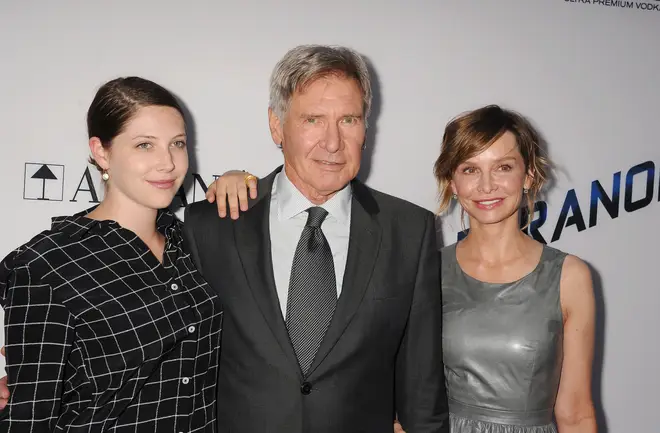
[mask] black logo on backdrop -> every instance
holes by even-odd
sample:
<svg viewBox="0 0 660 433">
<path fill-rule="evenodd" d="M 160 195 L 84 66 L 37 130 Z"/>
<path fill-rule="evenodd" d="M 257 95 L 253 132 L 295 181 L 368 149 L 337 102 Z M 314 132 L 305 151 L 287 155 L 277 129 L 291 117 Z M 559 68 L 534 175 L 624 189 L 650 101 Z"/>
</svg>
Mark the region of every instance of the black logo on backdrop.
<svg viewBox="0 0 660 433">
<path fill-rule="evenodd" d="M 25 163 L 24 180 L 24 187 L 23 198 L 26 200 L 42 200 L 63 201 L 64 187 L 64 165 L 56 164 L 34 163 Z"/>
</svg>

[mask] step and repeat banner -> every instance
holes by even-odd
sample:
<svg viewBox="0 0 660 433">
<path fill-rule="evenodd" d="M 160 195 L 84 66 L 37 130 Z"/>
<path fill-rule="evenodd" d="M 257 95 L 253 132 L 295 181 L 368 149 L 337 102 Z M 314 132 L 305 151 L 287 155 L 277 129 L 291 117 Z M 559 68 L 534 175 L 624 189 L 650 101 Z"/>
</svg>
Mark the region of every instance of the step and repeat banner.
<svg viewBox="0 0 660 433">
<path fill-rule="evenodd" d="M 544 135 L 555 166 L 554 180 L 539 200 L 530 236 L 583 258 L 592 268 L 598 303 L 597 344 L 593 388 L 602 430 L 618 433 L 657 431 L 660 345 L 660 285 L 657 272 L 660 238 L 660 141 L 658 137 L 660 1 L 478 0 L 309 1 L 170 1 L 142 0 L 106 2 L 69 0 L 0 2 L 0 133 L 2 138 L 0 164 L 0 252 L 4 255 L 50 225 L 50 217 L 77 212 L 98 203 L 103 193 L 99 175 L 87 162 L 86 111 L 98 86 L 116 76 L 139 75 L 165 85 L 181 99 L 190 115 L 194 149 L 185 193 L 176 199 L 175 208 L 204 198 L 204 188 L 225 170 L 239 168 L 264 176 L 283 161 L 271 140 L 267 122 L 268 80 L 273 66 L 288 49 L 303 43 L 342 44 L 364 53 L 373 68 L 376 96 L 367 149 L 360 175 L 369 185 L 432 210 L 437 209 L 437 193 L 431 167 L 438 154 L 444 126 L 456 114 L 493 102 L 528 116 Z M 461 222 L 457 211 L 439 218 L 439 236 L 445 245 L 460 238 Z"/>
</svg>

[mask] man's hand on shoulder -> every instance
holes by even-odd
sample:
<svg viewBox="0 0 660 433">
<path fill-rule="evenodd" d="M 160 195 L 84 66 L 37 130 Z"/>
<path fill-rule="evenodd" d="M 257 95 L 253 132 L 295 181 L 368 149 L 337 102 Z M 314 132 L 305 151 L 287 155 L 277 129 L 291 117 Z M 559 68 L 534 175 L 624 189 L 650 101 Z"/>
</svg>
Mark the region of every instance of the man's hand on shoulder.
<svg viewBox="0 0 660 433">
<path fill-rule="evenodd" d="M 250 173 L 238 170 L 230 170 L 215 180 L 208 188 L 206 194 L 206 199 L 211 203 L 216 202 L 219 217 L 223 218 L 227 216 L 227 202 L 228 204 L 230 217 L 234 220 L 238 219 L 239 213 L 247 211 L 249 203 L 248 196 L 252 199 L 257 199 L 257 182 L 258 178 Z"/>
</svg>

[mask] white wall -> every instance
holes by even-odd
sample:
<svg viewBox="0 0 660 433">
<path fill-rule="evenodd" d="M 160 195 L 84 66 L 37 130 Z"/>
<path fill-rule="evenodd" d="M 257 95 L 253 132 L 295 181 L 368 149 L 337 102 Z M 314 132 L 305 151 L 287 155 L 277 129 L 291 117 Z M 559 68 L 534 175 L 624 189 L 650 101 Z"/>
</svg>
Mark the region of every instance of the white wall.
<svg viewBox="0 0 660 433">
<path fill-rule="evenodd" d="M 434 210 L 437 202 L 432 169 L 445 123 L 457 113 L 491 102 L 519 110 L 533 119 L 548 139 L 551 155 L 559 167 L 557 181 L 547 196 L 547 219 L 540 232 L 550 243 L 568 190 L 574 190 L 586 225 L 583 231 L 570 224 L 551 245 L 580 256 L 594 267 L 599 303 L 599 348 L 597 352 L 597 401 L 604 411 L 610 432 L 657 431 L 656 411 L 660 381 L 657 365 L 660 294 L 656 273 L 660 209 L 660 153 L 657 135 L 657 118 L 660 24 L 660 1 L 646 0 L 655 10 L 637 9 L 638 2 L 579 2 L 564 0 L 393 0 L 385 2 L 337 0 L 331 1 L 169 1 L 143 0 L 107 2 L 64 0 L 58 2 L 26 0 L 0 3 L 0 137 L 0 191 L 2 199 L 0 250 L 2 256 L 47 226 L 52 215 L 73 213 L 91 205 L 89 193 L 81 192 L 71 202 L 86 167 L 85 112 L 99 84 L 120 75 L 141 75 L 164 85 L 181 97 L 193 115 L 196 143 L 195 171 L 206 181 L 230 168 L 244 168 L 263 176 L 282 161 L 270 139 L 266 119 L 268 77 L 274 64 L 289 48 L 302 43 L 349 44 L 368 56 L 375 68 L 379 98 L 372 123 L 375 140 L 364 177 L 370 185 Z M 24 182 L 27 163 L 61 164 L 63 183 L 63 201 L 24 200 L 41 192 L 39 182 L 29 178 L 38 166 L 28 165 L 28 181 Z M 596 226 L 589 227 L 591 182 L 597 179 L 611 195 L 613 174 L 621 171 L 618 217 L 612 219 L 600 204 Z M 630 213 L 625 206 L 626 174 L 631 167 L 649 161 L 652 168 L 633 177 L 630 202 L 645 198 L 647 175 L 652 177 L 650 203 Z M 444 243 L 455 242 L 460 223 L 455 213 L 443 219 Z M 59 199 L 61 183 L 48 181 L 47 195 Z M 99 194 L 99 177 L 93 172 Z"/>
</svg>

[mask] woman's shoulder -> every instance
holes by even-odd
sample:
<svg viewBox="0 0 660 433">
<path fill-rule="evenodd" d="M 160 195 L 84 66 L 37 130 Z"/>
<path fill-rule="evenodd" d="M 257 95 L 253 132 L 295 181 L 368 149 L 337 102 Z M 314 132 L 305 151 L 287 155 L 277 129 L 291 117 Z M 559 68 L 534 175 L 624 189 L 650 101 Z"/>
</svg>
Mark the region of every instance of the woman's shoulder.
<svg viewBox="0 0 660 433">
<path fill-rule="evenodd" d="M 454 243 L 449 245 L 445 246 L 440 249 L 438 254 L 440 263 L 440 268 L 442 272 L 446 271 L 451 265 L 455 261 L 456 253 L 455 251 L 457 243 Z"/>
<path fill-rule="evenodd" d="M 28 269 L 33 279 L 38 278 L 63 260 L 65 256 L 61 253 L 70 244 L 80 242 L 87 228 L 80 220 L 81 216 L 74 215 L 72 216 L 59 216 L 51 218 L 51 228 L 42 231 L 35 235 L 31 239 L 14 249 L 4 257 L 0 263 L 0 281 L 4 281 L 13 271 L 23 268 Z"/>
<path fill-rule="evenodd" d="M 573 280 L 577 279 L 580 280 L 591 279 L 591 270 L 588 264 L 579 256 L 558 250 L 563 256 L 562 271 L 562 280 Z"/>
<path fill-rule="evenodd" d="M 31 238 L 29 241 L 17 247 L 3 258 L 0 268 L 5 269 L 13 269 L 28 266 L 32 268 L 48 262 L 49 257 L 53 251 L 61 249 L 69 240 L 61 232 L 50 230 L 44 230 Z"/>
<path fill-rule="evenodd" d="M 452 244 L 451 244 L 443 247 L 439 249 L 441 255 L 444 255 L 448 253 L 452 253 L 454 252 L 456 248 L 457 242 Z"/>
<path fill-rule="evenodd" d="M 592 272 L 590 267 L 587 262 L 577 255 L 568 252 L 561 249 L 549 246 L 544 244 L 544 252 L 547 262 L 553 263 L 553 267 L 556 267 L 560 273 L 560 290 L 564 293 L 574 293 L 577 291 L 585 291 L 589 294 L 592 290 Z"/>
<path fill-rule="evenodd" d="M 583 315 L 583 317 L 593 317 L 595 313 L 595 302 L 594 281 L 591 266 L 579 256 L 566 253 L 565 254 L 561 269 L 560 285 L 559 285 L 561 304 L 565 317 L 569 317 L 573 315 Z"/>
<path fill-rule="evenodd" d="M 567 276 L 570 277 L 574 274 L 578 276 L 582 276 L 590 274 L 590 269 L 587 263 L 580 257 L 558 248 L 543 244 L 545 258 L 548 261 L 554 261 L 561 269 L 562 278 Z"/>
<path fill-rule="evenodd" d="M 17 247 L 4 257 L 0 263 L 0 298 L 4 304 L 9 294 L 7 291 L 16 284 L 27 287 L 38 283 L 43 279 L 45 275 L 51 271 L 57 266 L 53 260 L 53 252 L 61 249 L 61 243 L 66 242 L 66 238 L 59 232 L 51 230 L 45 230 L 32 237 L 29 241 Z M 60 263 L 61 259 L 56 262 Z"/>
</svg>

